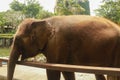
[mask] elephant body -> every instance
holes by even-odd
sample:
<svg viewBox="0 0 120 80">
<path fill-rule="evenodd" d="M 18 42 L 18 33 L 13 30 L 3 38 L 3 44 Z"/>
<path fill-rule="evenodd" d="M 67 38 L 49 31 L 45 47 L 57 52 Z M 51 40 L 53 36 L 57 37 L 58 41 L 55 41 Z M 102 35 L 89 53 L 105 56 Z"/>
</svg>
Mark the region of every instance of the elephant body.
<svg viewBox="0 0 120 80">
<path fill-rule="evenodd" d="M 12 80 L 12 78 L 13 74 L 9 74 L 14 72 L 15 63 L 19 56 L 22 55 L 22 60 L 26 59 L 27 58 L 32 57 L 36 55 L 40 52 L 41 52 L 46 56 L 48 64 L 49 63 L 57 63 L 64 64 L 81 65 L 94 66 L 109 67 L 120 67 L 120 58 L 119 60 L 120 54 L 120 30 L 119 26 L 112 22 L 106 19 L 98 17 L 96 17 L 81 15 L 77 16 L 75 15 L 73 16 L 58 16 L 49 18 L 42 20 L 34 20 L 28 19 L 24 21 L 20 24 L 18 29 L 14 38 L 13 46 L 11 52 L 8 68 L 8 80 Z M 48 80 L 60 80 L 60 71 L 48 70 L 47 71 Z M 70 72 L 62 72 L 65 79 L 66 80 L 75 80 L 75 78 L 74 73 Z M 99 80 L 105 80 L 105 78 L 101 75 L 97 75 L 96 73 L 96 79 Z M 11 66 L 14 70 L 9 70 Z"/>
<path fill-rule="evenodd" d="M 80 16 L 81 17 L 76 16 L 72 17 L 59 17 L 54 20 L 47 21 L 51 23 L 54 23 L 50 25 L 54 25 L 54 32 L 52 37 L 48 40 L 48 44 L 46 47 L 45 53 L 48 60 L 48 62 L 68 64 L 84 65 L 105 66 L 113 66 L 113 64 L 112 64 L 114 60 L 113 59 L 114 51 L 116 47 L 119 36 L 119 28 L 115 27 L 116 25 L 108 23 L 106 19 L 106 22 L 102 20 L 99 20 L 99 17 L 92 18 L 87 16 Z M 54 22 L 50 22 L 50 21 L 52 21 Z M 83 19 L 81 18 L 83 17 Z M 79 19 L 76 19 L 77 18 Z"/>
</svg>

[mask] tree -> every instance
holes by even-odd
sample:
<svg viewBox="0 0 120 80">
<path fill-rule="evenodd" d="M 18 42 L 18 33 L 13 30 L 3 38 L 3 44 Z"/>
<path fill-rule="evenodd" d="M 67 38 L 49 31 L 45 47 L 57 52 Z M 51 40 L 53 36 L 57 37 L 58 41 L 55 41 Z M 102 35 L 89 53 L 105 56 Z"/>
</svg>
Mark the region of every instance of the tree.
<svg viewBox="0 0 120 80">
<path fill-rule="evenodd" d="M 89 3 L 87 3 L 87 7 L 85 6 L 86 4 L 83 4 L 83 3 L 89 2 L 88 0 L 82 0 L 82 1 L 79 1 L 79 0 L 57 0 L 56 7 L 55 7 L 55 12 L 58 15 L 88 14 L 88 13 L 85 13 L 85 11 L 88 11 L 86 9 L 89 6 Z M 83 5 L 81 6 L 81 4 L 83 4 Z M 82 3 L 80 4 L 80 3 Z M 91 14 L 89 13 L 89 14 Z M 83 6 L 84 5 L 84 6 Z"/>
<path fill-rule="evenodd" d="M 37 15 L 42 8 L 37 0 L 25 0 L 24 3 L 20 3 L 18 0 L 14 0 L 10 5 L 11 9 L 15 11 L 21 11 L 26 17 L 26 18 L 30 17 L 28 18 L 36 18 Z"/>
<path fill-rule="evenodd" d="M 4 12 L 0 12 L 0 27 L 4 25 L 6 21 L 3 16 L 4 16 Z"/>
<path fill-rule="evenodd" d="M 85 14 L 90 15 L 90 11 L 89 0 L 78 0 L 78 2 L 82 8 L 83 7 L 85 10 L 86 11 L 83 11 L 79 14 Z"/>
<path fill-rule="evenodd" d="M 15 11 L 9 10 L 4 13 L 4 17 L 6 20 L 6 24 L 5 25 L 11 26 L 15 29 L 16 29 L 19 23 L 23 20 L 25 16 L 19 11 Z"/>
<path fill-rule="evenodd" d="M 41 10 L 37 16 L 38 19 L 42 19 L 50 17 L 54 15 L 53 13 L 43 10 L 42 11 Z"/>
<path fill-rule="evenodd" d="M 9 11 L 4 12 L 0 12 L 0 30 L 1 28 L 0 32 L 2 33 L 6 31 L 4 31 L 5 29 L 6 28 L 11 28 L 15 30 L 16 30 L 17 27 L 19 23 L 23 20 L 25 16 L 19 11 L 7 10 Z"/>
<path fill-rule="evenodd" d="M 4 16 L 4 12 L 0 12 L 0 33 L 3 33 L 4 31 L 4 26 L 6 22 L 6 21 L 3 16 Z"/>
<path fill-rule="evenodd" d="M 96 14 L 96 15 L 104 17 L 109 19 L 115 22 L 116 23 L 120 24 L 120 8 L 119 3 L 120 5 L 120 0 L 103 0 L 103 4 L 101 5 L 99 9 L 95 10 Z"/>
<path fill-rule="evenodd" d="M 42 8 L 39 3 L 38 1 L 34 0 L 26 0 L 25 7 L 23 11 L 23 13 L 27 16 L 25 17 L 29 17 L 36 18 L 37 15 Z"/>
<path fill-rule="evenodd" d="M 14 10 L 15 11 L 22 11 L 24 9 L 25 5 L 26 4 L 21 3 L 17 0 L 13 0 L 12 4 L 11 2 L 10 4 L 10 8 Z"/>
</svg>

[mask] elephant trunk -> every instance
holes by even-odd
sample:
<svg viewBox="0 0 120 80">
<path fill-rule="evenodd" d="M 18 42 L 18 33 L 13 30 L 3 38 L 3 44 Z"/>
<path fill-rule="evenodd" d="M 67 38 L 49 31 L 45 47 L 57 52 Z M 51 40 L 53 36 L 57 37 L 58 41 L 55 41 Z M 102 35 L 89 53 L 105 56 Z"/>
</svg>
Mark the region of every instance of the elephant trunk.
<svg viewBox="0 0 120 80">
<path fill-rule="evenodd" d="M 7 72 L 8 70 L 7 75 L 7 80 L 13 80 L 13 77 L 16 63 L 20 55 L 19 51 L 18 51 L 17 47 L 13 46 L 11 51 L 10 56 L 8 63 L 8 68 Z"/>
</svg>

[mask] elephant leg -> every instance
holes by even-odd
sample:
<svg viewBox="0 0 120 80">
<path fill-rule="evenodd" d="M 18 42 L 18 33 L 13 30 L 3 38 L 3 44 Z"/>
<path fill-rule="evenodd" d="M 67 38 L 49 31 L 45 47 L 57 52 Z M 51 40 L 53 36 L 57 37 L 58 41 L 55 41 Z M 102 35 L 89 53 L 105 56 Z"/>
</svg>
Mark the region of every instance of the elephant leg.
<svg viewBox="0 0 120 80">
<path fill-rule="evenodd" d="M 60 71 L 52 70 L 47 69 L 47 76 L 48 80 L 60 80 Z"/>
<path fill-rule="evenodd" d="M 96 80 L 106 80 L 104 76 L 104 75 L 95 74 Z"/>
<path fill-rule="evenodd" d="M 65 79 L 66 80 L 75 80 L 75 77 L 74 72 L 62 72 Z"/>
</svg>

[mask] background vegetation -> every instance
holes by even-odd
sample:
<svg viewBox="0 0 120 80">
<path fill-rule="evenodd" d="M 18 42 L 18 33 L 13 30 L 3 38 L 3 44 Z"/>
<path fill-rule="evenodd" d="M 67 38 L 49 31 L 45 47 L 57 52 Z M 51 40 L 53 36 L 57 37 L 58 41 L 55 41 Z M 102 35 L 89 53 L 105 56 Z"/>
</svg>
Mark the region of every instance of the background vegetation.
<svg viewBox="0 0 120 80">
<path fill-rule="evenodd" d="M 102 3 L 102 4 L 99 9 L 95 10 L 97 16 L 101 16 L 111 20 L 116 23 L 119 24 L 120 24 L 120 0 L 103 0 Z"/>
<path fill-rule="evenodd" d="M 78 0 L 57 0 L 57 3 L 55 7 L 55 13 L 58 15 L 75 15 L 73 14 L 77 15 L 81 14 L 85 14 L 89 15 L 90 14 L 89 1 L 87 0 L 80 0 L 82 1 Z"/>
<path fill-rule="evenodd" d="M 24 3 L 22 3 L 17 0 L 13 0 L 10 4 L 10 9 L 6 11 L 2 12 L 0 12 L 0 48 L 2 43 L 4 44 L 10 41 L 8 40 L 12 39 L 13 35 L 15 32 L 19 23 L 24 19 L 27 18 L 32 18 L 41 19 L 46 18 L 57 15 L 78 15 L 82 14 L 86 15 L 90 15 L 90 13 L 89 0 L 56 0 L 56 5 L 54 11 L 54 13 L 48 11 L 43 9 L 43 7 L 39 4 L 38 0 L 24 0 Z M 95 11 L 97 16 L 99 16 L 107 18 L 118 24 L 120 24 L 120 8 L 119 3 L 120 5 L 120 0 L 103 0 L 101 3 L 100 8 L 99 8 L 96 10 Z M 3 56 L 8 55 L 10 49 L 3 46 L 0 49 L 0 56 Z"/>
</svg>

